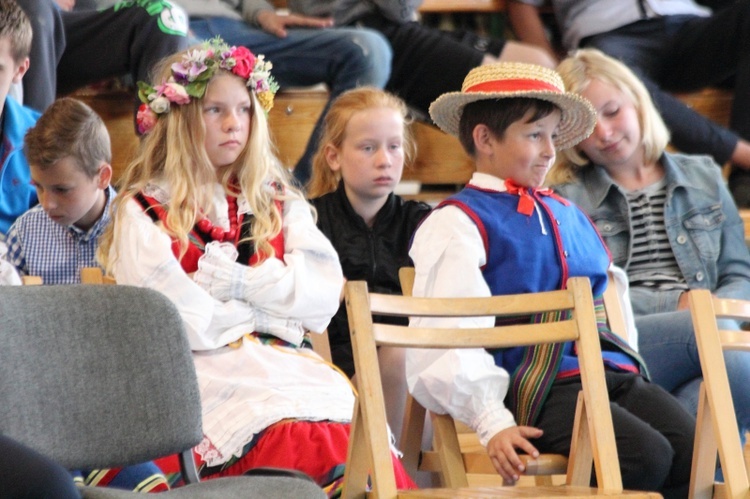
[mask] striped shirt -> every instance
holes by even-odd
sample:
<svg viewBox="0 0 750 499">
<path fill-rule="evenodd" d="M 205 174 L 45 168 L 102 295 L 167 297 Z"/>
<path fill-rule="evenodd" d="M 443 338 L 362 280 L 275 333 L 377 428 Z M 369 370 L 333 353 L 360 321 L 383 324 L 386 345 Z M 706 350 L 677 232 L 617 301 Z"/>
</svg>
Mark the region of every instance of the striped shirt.
<svg viewBox="0 0 750 499">
<path fill-rule="evenodd" d="M 80 283 L 80 272 L 82 268 L 98 266 L 95 256 L 98 238 L 110 222 L 110 204 L 116 192 L 110 185 L 106 192 L 107 199 L 103 215 L 87 232 L 72 225 L 65 227 L 51 220 L 40 204 L 35 206 L 19 217 L 8 230 L 6 242 L 8 247 L 7 260 L 23 275 L 41 276 L 43 284 L 71 284 Z"/>
<path fill-rule="evenodd" d="M 643 287 L 661 290 L 688 290 L 687 285 L 675 257 L 669 241 L 665 225 L 664 210 L 667 192 L 666 179 L 661 180 L 641 190 L 627 192 L 626 197 L 630 208 L 632 224 L 632 253 L 626 268 L 631 287 Z"/>
</svg>

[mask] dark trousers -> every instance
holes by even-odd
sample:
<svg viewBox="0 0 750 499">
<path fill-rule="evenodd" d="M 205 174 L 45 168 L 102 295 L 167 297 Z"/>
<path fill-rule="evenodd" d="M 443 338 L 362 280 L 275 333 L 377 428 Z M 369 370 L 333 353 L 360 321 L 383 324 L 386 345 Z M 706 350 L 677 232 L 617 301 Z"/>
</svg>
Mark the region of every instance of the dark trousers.
<svg viewBox="0 0 750 499">
<path fill-rule="evenodd" d="M 750 139 L 750 0 L 741 0 L 718 11 L 709 17 L 685 16 L 669 16 L 636 22 L 613 31 L 593 36 L 584 40 L 583 45 L 597 48 L 623 61 L 642 78 L 672 134 L 672 142 L 684 152 L 711 154 L 720 165 L 728 161 L 739 137 Z M 731 132 L 704 118 L 664 91 L 691 91 L 705 87 L 730 84 L 734 90 L 734 100 L 730 125 Z"/>
<path fill-rule="evenodd" d="M 70 474 L 61 466 L 33 450 L 7 437 L 0 435 L 0 497 L 10 499 L 64 499 L 81 498 Z"/>
<path fill-rule="evenodd" d="M 29 70 L 23 79 L 24 104 L 43 112 L 54 100 L 57 94 L 65 94 L 82 86 L 107 78 L 130 74 L 134 80 L 150 81 L 149 73 L 156 62 L 186 47 L 187 20 L 182 9 L 160 0 L 136 0 L 129 2 L 120 2 L 119 6 L 99 11 L 61 12 L 51 0 L 17 0 L 32 22 L 33 38 Z"/>
<path fill-rule="evenodd" d="M 695 426 L 695 420 L 674 397 L 657 385 L 646 381 L 641 375 L 606 371 L 606 379 L 624 489 L 658 491 L 666 498 L 687 497 L 691 468 L 691 463 Z M 544 430 L 543 436 L 532 442 L 540 452 L 549 453 L 569 454 L 577 396 L 582 387 L 578 376 L 554 382 L 535 426 Z"/>
</svg>

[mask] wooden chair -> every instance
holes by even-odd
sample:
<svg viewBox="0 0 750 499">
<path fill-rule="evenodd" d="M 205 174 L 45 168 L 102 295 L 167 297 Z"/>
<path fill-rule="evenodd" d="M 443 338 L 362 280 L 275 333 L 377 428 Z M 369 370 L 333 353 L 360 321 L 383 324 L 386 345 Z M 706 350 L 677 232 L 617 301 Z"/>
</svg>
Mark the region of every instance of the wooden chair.
<svg viewBox="0 0 750 499">
<path fill-rule="evenodd" d="M 437 424 L 437 431 L 455 433 L 459 443 L 461 457 L 446 476 L 443 472 L 437 450 L 421 450 L 426 409 L 408 393 L 403 428 L 399 443 L 399 447 L 403 454 L 402 462 L 409 473 L 413 475 L 418 471 L 439 472 L 444 484 L 450 486 L 485 485 L 502 483 L 502 479 L 497 473 L 478 437 L 472 429 L 458 421 L 453 421 L 454 427 L 449 422 L 450 416 L 430 414 L 431 418 L 446 419 Z M 526 455 L 521 456 L 526 468 L 524 475 L 533 479 L 534 485 L 552 485 L 560 482 L 555 476 L 567 475 L 568 457 L 556 454 L 542 454 L 536 459 Z M 603 295 L 610 329 L 624 339 L 628 339 L 627 327 L 612 273 L 608 275 L 610 284 Z M 410 297 L 414 281 L 414 267 L 403 267 L 398 271 L 403 294 Z M 440 439 L 454 438 L 441 435 Z M 518 483 L 525 483 L 523 479 Z"/>
<path fill-rule="evenodd" d="M 730 319 L 750 321 L 750 301 L 714 298 L 708 290 L 690 290 L 689 301 L 704 381 L 700 390 L 690 488 L 690 498 L 708 499 L 715 496 L 731 498 L 749 497 L 750 493 L 750 482 L 745 463 L 723 354 L 723 350 L 739 350 L 750 351 L 750 332 L 718 329 L 717 319 Z M 724 485 L 714 484 L 717 450 L 724 478 Z"/>
<path fill-rule="evenodd" d="M 369 293 L 365 282 L 355 281 L 347 283 L 345 293 L 355 361 L 360 390 L 353 417 L 343 497 L 362 497 L 365 493 L 365 486 L 368 470 L 371 476 L 373 496 L 381 498 L 416 497 L 586 497 L 599 494 L 609 496 L 660 497 L 654 493 L 623 491 L 605 382 L 590 286 L 586 278 L 574 278 L 569 281 L 567 290 L 525 295 L 498 296 L 487 298 L 419 298 Z M 583 390 L 579 397 L 577 427 L 574 432 L 566 484 L 557 486 L 432 489 L 419 491 L 397 491 L 391 463 L 380 374 L 376 351 L 378 344 L 406 348 L 472 348 L 485 347 L 500 348 L 575 340 L 580 356 Z M 432 329 L 372 323 L 372 315 L 437 317 L 530 314 L 555 310 L 573 310 L 573 318 L 557 322 L 503 326 L 484 329 Z M 457 441 L 437 441 L 435 445 L 453 448 L 455 453 L 438 453 L 448 459 L 461 459 Z M 593 461 L 599 488 L 588 488 Z M 442 462 L 442 469 L 450 471 L 456 462 Z"/>
<path fill-rule="evenodd" d="M 105 277 L 100 267 L 85 267 L 81 269 L 81 284 L 115 284 L 116 282 L 114 278 L 110 276 L 106 276 Z M 26 275 L 21 277 L 23 285 L 43 285 L 43 280 L 41 276 Z"/>
</svg>

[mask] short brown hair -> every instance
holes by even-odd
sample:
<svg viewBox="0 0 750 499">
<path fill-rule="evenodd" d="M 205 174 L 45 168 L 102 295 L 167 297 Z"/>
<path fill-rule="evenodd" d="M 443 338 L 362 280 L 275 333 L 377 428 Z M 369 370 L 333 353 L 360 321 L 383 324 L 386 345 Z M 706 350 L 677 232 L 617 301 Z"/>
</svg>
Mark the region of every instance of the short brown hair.
<svg viewBox="0 0 750 499">
<path fill-rule="evenodd" d="M 459 122 L 458 139 L 465 150 L 471 157 L 475 156 L 476 149 L 473 137 L 473 129 L 481 123 L 487 126 L 496 139 L 502 139 L 508 127 L 513 123 L 523 118 L 530 111 L 534 112 L 528 121 L 530 123 L 545 117 L 559 109 L 554 103 L 544 100 L 526 97 L 512 97 L 506 98 L 480 100 L 467 104 L 464 108 Z"/>
<path fill-rule="evenodd" d="M 15 0 L 0 0 L 0 37 L 6 37 L 10 44 L 11 54 L 15 62 L 19 63 L 29 56 L 31 48 L 32 34 L 32 28 L 28 17 Z"/>
<path fill-rule="evenodd" d="M 25 136 L 26 157 L 30 165 L 43 169 L 49 168 L 65 157 L 71 157 L 88 177 L 93 178 L 98 172 L 102 162 L 111 163 L 111 150 L 109 134 L 100 116 L 87 105 L 79 100 L 66 97 L 57 100 L 49 107 Z"/>
</svg>

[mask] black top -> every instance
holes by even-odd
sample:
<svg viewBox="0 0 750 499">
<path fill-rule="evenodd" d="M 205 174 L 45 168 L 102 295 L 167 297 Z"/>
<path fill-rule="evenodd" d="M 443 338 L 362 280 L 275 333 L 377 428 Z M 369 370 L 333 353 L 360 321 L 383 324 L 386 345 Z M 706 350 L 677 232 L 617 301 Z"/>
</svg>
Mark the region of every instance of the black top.
<svg viewBox="0 0 750 499">
<path fill-rule="evenodd" d="M 335 191 L 310 201 L 318 211 L 318 227 L 329 239 L 338 253 L 346 280 L 366 280 L 370 292 L 401 294 L 401 289 L 398 276 L 399 267 L 412 265 L 408 252 L 412 236 L 421 220 L 429 213 L 430 207 L 425 202 L 407 201 L 392 193 L 377 214 L 371 229 L 355 211 L 347 198 L 342 182 Z M 350 377 L 354 374 L 354 369 L 346 308 L 343 302 L 327 329 L 334 363 Z"/>
</svg>

